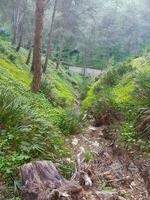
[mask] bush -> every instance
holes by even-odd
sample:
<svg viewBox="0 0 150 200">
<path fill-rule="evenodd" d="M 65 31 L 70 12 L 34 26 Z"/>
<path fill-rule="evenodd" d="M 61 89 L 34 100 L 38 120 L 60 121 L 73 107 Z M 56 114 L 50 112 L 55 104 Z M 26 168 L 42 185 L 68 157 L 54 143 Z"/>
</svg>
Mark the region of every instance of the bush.
<svg viewBox="0 0 150 200">
<path fill-rule="evenodd" d="M 4 127 L 7 126 L 12 126 L 18 123 L 22 116 L 21 109 L 22 106 L 19 99 L 18 98 L 16 99 L 15 95 L 8 89 L 4 90 L 3 88 L 0 92 L 0 125 Z"/>
<path fill-rule="evenodd" d="M 17 57 L 13 54 L 10 54 L 8 57 L 8 58 L 11 62 L 15 64 L 16 58 Z"/>
<path fill-rule="evenodd" d="M 142 104 L 146 106 L 150 106 L 150 69 L 148 72 L 148 70 L 145 72 L 140 72 L 136 75 L 135 82 L 135 89 L 133 93 L 133 97 L 134 96 L 139 100 L 140 100 Z"/>
<path fill-rule="evenodd" d="M 54 87 L 54 86 L 50 81 L 49 83 L 46 79 L 42 79 L 41 82 L 40 86 L 40 90 L 50 102 L 53 102 L 54 97 L 52 91 Z"/>
<path fill-rule="evenodd" d="M 11 173 L 15 168 L 23 163 L 28 159 L 33 159 L 38 158 L 55 160 L 55 158 L 65 156 L 67 152 L 65 148 L 64 149 L 63 138 L 58 129 L 54 127 L 51 123 L 44 119 L 39 113 L 33 112 L 29 105 L 24 106 L 25 104 L 24 100 L 18 97 L 16 99 L 15 95 L 9 89 L 5 90 L 7 91 L 1 90 L 0 95 L 0 113 L 1 111 L 0 120 L 0 127 L 1 135 L 0 133 L 1 145 L 1 149 L 0 153 L 1 157 L 0 164 L 0 172 L 3 172 L 4 175 L 7 175 L 9 171 Z"/>
<path fill-rule="evenodd" d="M 137 119 L 136 126 L 137 134 L 138 138 L 149 140 L 150 138 L 150 108 L 145 108 L 140 110 L 139 115 Z"/>
<path fill-rule="evenodd" d="M 83 117 L 79 110 L 76 109 L 78 108 L 69 108 L 65 109 L 64 115 L 62 117 L 59 124 L 60 129 L 64 132 L 63 133 L 67 135 L 68 134 L 72 134 L 79 133 L 81 130 L 81 125 Z"/>
</svg>

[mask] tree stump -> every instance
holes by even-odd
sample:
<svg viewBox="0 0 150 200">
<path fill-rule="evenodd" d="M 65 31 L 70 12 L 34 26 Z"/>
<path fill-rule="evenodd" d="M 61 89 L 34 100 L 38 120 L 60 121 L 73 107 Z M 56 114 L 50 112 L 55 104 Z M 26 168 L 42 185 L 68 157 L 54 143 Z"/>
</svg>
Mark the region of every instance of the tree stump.
<svg viewBox="0 0 150 200">
<path fill-rule="evenodd" d="M 21 193 L 22 200 L 78 200 L 82 198 L 82 187 L 76 182 L 72 181 L 68 181 L 60 174 L 51 161 L 35 161 L 37 162 L 32 162 L 24 165 L 21 167 L 20 172 L 22 182 L 22 186 Z"/>
</svg>

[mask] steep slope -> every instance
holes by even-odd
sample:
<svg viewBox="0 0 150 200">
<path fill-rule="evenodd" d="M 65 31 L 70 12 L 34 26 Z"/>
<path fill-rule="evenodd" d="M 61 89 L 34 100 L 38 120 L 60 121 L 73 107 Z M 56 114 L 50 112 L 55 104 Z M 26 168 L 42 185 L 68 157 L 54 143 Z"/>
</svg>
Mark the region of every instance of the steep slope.
<svg viewBox="0 0 150 200">
<path fill-rule="evenodd" d="M 136 138 L 137 134 L 134 133 L 140 129 L 142 134 L 139 133 L 139 139 L 143 139 L 146 137 L 149 138 L 150 129 L 149 125 L 149 118 L 150 94 L 150 61 L 148 56 L 145 56 L 134 59 L 131 59 L 123 63 L 118 66 L 108 70 L 101 75 L 97 79 L 90 87 L 88 91 L 87 96 L 82 103 L 82 109 L 88 109 L 90 113 L 94 116 L 96 125 L 107 125 L 115 122 L 116 121 L 122 121 L 120 128 L 122 139 L 129 143 Z M 145 115 L 146 120 L 145 123 L 140 122 L 140 118 Z M 142 125 L 140 127 L 136 126 L 138 122 Z M 149 147 L 148 142 L 145 147 Z M 140 144 L 141 140 L 139 140 Z"/>
<path fill-rule="evenodd" d="M 62 67 L 57 71 L 53 62 L 49 61 L 49 69 L 47 74 L 42 77 L 41 90 L 38 94 L 34 94 L 30 91 L 30 87 L 32 76 L 30 72 L 29 66 L 24 64 L 27 56 L 27 51 L 22 48 L 18 54 L 15 50 L 8 42 L 0 40 L 0 178 L 7 180 L 11 178 L 11 176 L 15 176 L 15 169 L 22 164 L 30 160 L 39 159 L 50 159 L 61 164 L 61 168 L 64 172 L 68 173 L 67 165 L 63 167 L 63 158 L 69 153 L 63 144 L 64 130 L 61 125 L 67 124 L 65 133 L 71 133 L 78 122 L 77 118 L 72 126 L 72 121 L 69 121 L 66 109 L 74 110 L 74 108 L 78 92 L 78 84 L 81 80 L 80 76 L 69 73 Z M 11 182 L 7 181 L 5 182 L 9 183 Z"/>
</svg>

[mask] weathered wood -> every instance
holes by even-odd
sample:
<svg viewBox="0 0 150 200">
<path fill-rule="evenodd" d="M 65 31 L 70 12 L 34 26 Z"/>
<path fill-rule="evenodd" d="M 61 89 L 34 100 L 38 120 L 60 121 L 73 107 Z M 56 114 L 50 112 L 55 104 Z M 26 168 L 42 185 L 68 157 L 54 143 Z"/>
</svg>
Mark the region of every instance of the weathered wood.
<svg viewBox="0 0 150 200">
<path fill-rule="evenodd" d="M 22 181 L 22 187 L 21 194 L 22 200 L 74 200 L 79 200 L 81 196 L 80 195 L 82 192 L 82 187 L 78 185 L 79 184 L 73 181 L 68 181 L 65 179 L 63 177 L 58 171 L 55 167 L 53 163 L 49 161 L 37 161 L 35 162 L 29 163 L 22 166 L 20 170 L 21 177 Z"/>
</svg>

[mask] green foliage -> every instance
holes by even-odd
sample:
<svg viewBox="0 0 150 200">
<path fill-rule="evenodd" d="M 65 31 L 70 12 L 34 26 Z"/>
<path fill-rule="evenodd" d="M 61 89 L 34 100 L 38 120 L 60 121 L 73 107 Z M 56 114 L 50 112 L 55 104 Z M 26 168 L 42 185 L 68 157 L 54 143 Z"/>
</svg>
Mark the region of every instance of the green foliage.
<svg viewBox="0 0 150 200">
<path fill-rule="evenodd" d="M 74 161 L 66 162 L 67 161 L 64 162 L 60 165 L 58 167 L 61 173 L 66 179 L 70 179 L 73 173 L 75 168 L 74 163 Z"/>
<path fill-rule="evenodd" d="M 60 129 L 62 130 L 65 135 L 71 134 L 80 133 L 81 129 L 83 116 L 82 115 L 78 109 L 74 107 L 75 108 L 66 108 L 64 114 L 61 119 L 60 123 L 59 124 Z"/>
<path fill-rule="evenodd" d="M 1 133 L 1 150 L 0 155 L 1 153 L 2 158 L 0 162 L 0 170 L 6 175 L 8 171 L 12 172 L 15 168 L 28 159 L 38 158 L 42 157 L 44 159 L 53 159 L 59 156 L 64 156 L 67 152 L 63 146 L 63 139 L 58 129 L 55 128 L 50 122 L 46 121 L 43 117 L 36 113 L 32 111 L 28 105 L 24 106 L 23 98 L 18 100 L 14 95 L 12 95 L 8 89 L 5 93 L 3 90 L 0 97 L 1 103 L 0 107 L 2 112 L 1 119 L 0 123 L 2 128 Z"/>
<path fill-rule="evenodd" d="M 150 69 L 148 70 L 145 71 L 147 72 L 138 72 L 136 76 L 134 84 L 135 84 L 135 87 L 133 95 L 138 99 L 140 100 L 142 104 L 149 106 L 150 106 Z"/>
<path fill-rule="evenodd" d="M 83 100 L 82 104 L 82 108 L 87 110 L 96 118 L 96 116 L 100 116 L 100 114 L 104 115 L 103 110 L 104 107 L 111 107 L 114 113 L 117 111 L 122 114 L 122 122 L 119 127 L 120 133 L 120 139 L 121 143 L 126 144 L 134 143 L 136 139 L 136 142 L 140 138 L 145 139 L 149 138 L 150 127 L 149 126 L 150 122 L 149 117 L 150 95 L 150 74 L 149 65 L 150 67 L 149 56 L 132 59 L 129 59 L 121 64 L 117 66 L 112 68 L 100 75 L 98 79 L 90 86 L 87 93 L 87 97 Z M 139 113 L 139 108 L 142 108 L 141 112 Z M 109 111 L 107 114 L 110 115 Z"/>
<path fill-rule="evenodd" d="M 138 117 L 137 116 L 136 128 L 138 132 L 138 138 L 145 139 L 145 140 L 150 139 L 150 108 L 142 108 L 144 109 L 140 109 Z"/>
<path fill-rule="evenodd" d="M 8 58 L 11 62 L 15 64 L 16 56 L 14 54 L 10 54 L 8 57 Z"/>
<path fill-rule="evenodd" d="M 132 122 L 128 123 L 130 122 L 123 122 L 120 127 L 120 131 L 121 141 L 122 142 L 127 145 L 128 144 L 131 142 L 133 142 L 135 136 L 135 132 L 133 123 Z"/>
<path fill-rule="evenodd" d="M 8 180 L 15 173 L 19 166 L 29 161 L 39 159 L 47 159 L 59 163 L 63 173 L 69 177 L 73 168 L 73 163 L 60 163 L 60 158 L 66 157 L 68 155 L 68 151 L 64 146 L 64 139 L 62 133 L 69 134 L 69 133 L 78 132 L 80 128 L 79 121 L 80 123 L 80 113 L 72 111 L 72 116 L 66 109 L 70 109 L 73 105 L 75 98 L 74 92 L 77 90 L 72 87 L 74 87 L 71 83 L 80 81 L 79 77 L 72 75 L 68 75 L 66 71 L 61 68 L 58 74 L 55 68 L 54 64 L 50 62 L 51 67 L 49 67 L 48 73 L 43 78 L 41 85 L 41 91 L 37 94 L 33 94 L 30 90 L 31 76 L 28 67 L 24 64 L 26 59 L 27 52 L 22 48 L 17 54 L 8 42 L 0 40 L 0 113 L 1 111 L 0 120 L 0 176 L 6 180 Z"/>
<path fill-rule="evenodd" d="M 112 186 L 105 183 L 102 184 L 100 184 L 99 187 L 101 190 L 111 192 L 115 192 L 117 190 L 112 187 Z"/>
<path fill-rule="evenodd" d="M 4 89 L 0 91 L 0 114 L 1 112 L 0 119 L 0 124 L 2 124 L 5 128 L 6 124 L 8 126 L 9 124 L 9 126 L 13 125 L 21 119 L 21 106 L 19 100 L 20 99 L 16 99 L 14 94 L 12 94 L 8 89 Z"/>
<path fill-rule="evenodd" d="M 88 162 L 93 159 L 94 155 L 93 152 L 87 151 L 83 153 L 83 157 L 86 162 Z"/>
</svg>

